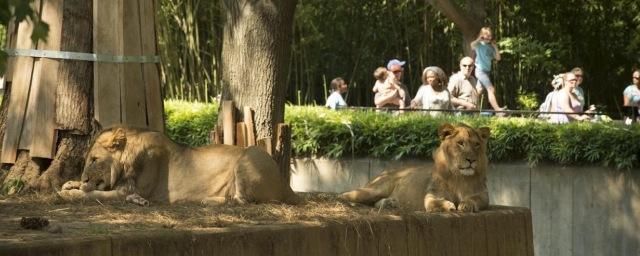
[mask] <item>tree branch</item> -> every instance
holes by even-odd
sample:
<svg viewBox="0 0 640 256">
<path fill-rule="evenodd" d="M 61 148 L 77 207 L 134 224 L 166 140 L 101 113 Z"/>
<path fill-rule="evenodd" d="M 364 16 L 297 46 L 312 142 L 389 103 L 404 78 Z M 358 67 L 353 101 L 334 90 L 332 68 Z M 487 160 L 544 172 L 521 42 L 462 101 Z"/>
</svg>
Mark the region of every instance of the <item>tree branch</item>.
<svg viewBox="0 0 640 256">
<path fill-rule="evenodd" d="M 454 0 L 427 0 L 427 2 L 442 12 L 460 28 L 465 38 L 474 37 L 478 32 L 482 25 L 482 21 L 477 19 L 483 17 L 474 17 L 480 12 L 473 12 L 474 16 L 471 12 L 464 11 Z M 476 8 L 480 6 L 484 6 L 484 0 L 483 2 L 472 5 Z"/>
</svg>

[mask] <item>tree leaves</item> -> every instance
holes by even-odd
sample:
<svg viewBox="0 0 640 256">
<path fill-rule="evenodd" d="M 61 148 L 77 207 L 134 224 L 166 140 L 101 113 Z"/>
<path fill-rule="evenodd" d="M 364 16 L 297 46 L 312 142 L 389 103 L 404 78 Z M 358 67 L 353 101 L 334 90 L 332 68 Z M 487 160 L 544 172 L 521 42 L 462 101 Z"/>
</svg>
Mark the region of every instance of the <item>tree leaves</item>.
<svg viewBox="0 0 640 256">
<path fill-rule="evenodd" d="M 33 30 L 31 35 L 31 39 L 35 44 L 41 40 L 46 42 L 50 26 L 41 20 L 39 15 L 32 7 L 33 0 L 9 0 L 7 1 L 0 1 L 0 25 L 6 27 L 10 20 L 14 19 L 15 25 L 23 21 L 31 22 L 33 25 Z M 5 73 L 7 56 L 4 51 L 0 51 L 0 76 Z M 4 49 L 5 40 L 1 40 L 0 49 Z"/>
</svg>

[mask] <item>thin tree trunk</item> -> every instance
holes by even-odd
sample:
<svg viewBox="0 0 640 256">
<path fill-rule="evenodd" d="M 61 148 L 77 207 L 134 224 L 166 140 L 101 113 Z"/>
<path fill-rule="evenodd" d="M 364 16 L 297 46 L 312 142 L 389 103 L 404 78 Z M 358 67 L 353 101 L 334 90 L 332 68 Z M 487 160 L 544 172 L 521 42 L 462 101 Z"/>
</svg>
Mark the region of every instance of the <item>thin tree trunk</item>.
<svg viewBox="0 0 640 256">
<path fill-rule="evenodd" d="M 243 107 L 248 106 L 255 109 L 256 139 L 274 137 L 275 125 L 284 121 L 284 102 L 292 29 L 296 0 L 266 1 L 236 0 L 223 0 L 223 6 L 226 17 L 224 28 L 222 55 L 223 83 L 222 99 L 235 101 L 236 115 L 240 118 Z"/>
</svg>

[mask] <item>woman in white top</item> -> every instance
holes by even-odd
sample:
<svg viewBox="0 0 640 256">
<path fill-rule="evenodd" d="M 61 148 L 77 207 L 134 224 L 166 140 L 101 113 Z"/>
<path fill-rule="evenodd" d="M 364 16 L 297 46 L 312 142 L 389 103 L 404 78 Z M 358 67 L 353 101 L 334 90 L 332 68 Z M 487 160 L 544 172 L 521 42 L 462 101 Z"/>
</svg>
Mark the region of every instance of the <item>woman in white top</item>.
<svg viewBox="0 0 640 256">
<path fill-rule="evenodd" d="M 423 109 L 452 109 L 450 94 L 446 88 L 447 81 L 448 79 L 445 73 L 441 68 L 434 66 L 426 67 L 422 74 L 422 80 L 423 84 L 419 89 L 415 97 L 412 101 L 411 104 L 413 108 L 421 107 Z M 430 116 L 435 116 L 440 115 L 443 111 L 430 111 Z"/>
</svg>

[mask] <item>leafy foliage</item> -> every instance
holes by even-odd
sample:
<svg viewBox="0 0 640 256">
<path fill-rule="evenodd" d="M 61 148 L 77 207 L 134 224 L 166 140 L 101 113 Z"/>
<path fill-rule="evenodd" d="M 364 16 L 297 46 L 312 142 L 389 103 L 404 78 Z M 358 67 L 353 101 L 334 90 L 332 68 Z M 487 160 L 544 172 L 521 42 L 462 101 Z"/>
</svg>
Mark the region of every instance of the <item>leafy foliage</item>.
<svg viewBox="0 0 640 256">
<path fill-rule="evenodd" d="M 489 144 L 489 158 L 495 161 L 527 160 L 532 166 L 542 161 L 549 161 L 564 164 L 581 164 L 600 163 L 620 169 L 626 169 L 638 166 L 638 157 L 640 153 L 640 126 L 627 126 L 619 124 L 573 123 L 562 125 L 553 125 L 536 119 L 516 118 L 501 119 L 466 116 L 447 116 L 435 118 L 418 113 L 408 113 L 398 116 L 383 113 L 367 112 L 337 112 L 315 107 L 288 107 L 286 121 L 291 124 L 294 154 L 300 156 L 321 156 L 336 157 L 365 156 L 396 159 L 405 157 L 420 158 L 429 158 L 433 150 L 439 144 L 436 132 L 439 125 L 445 122 L 454 123 L 465 123 L 474 127 L 486 126 L 491 128 L 491 138 Z"/>
<path fill-rule="evenodd" d="M 629 169 L 639 166 L 640 146 L 640 125 L 629 126 L 613 123 L 602 124 L 596 123 L 572 123 L 564 125 L 552 125 L 540 120 L 524 118 L 495 118 L 468 116 L 452 116 L 432 117 L 418 113 L 407 113 L 397 116 L 392 114 L 369 111 L 332 111 L 322 107 L 306 106 L 286 106 L 285 121 L 291 125 L 293 154 L 300 157 L 307 156 L 338 158 L 353 157 L 371 157 L 389 159 L 416 158 L 430 159 L 432 152 L 438 145 L 437 128 L 441 123 L 465 123 L 473 127 L 488 126 L 491 130 L 491 137 L 488 147 L 489 158 L 494 161 L 514 161 L 525 160 L 532 166 L 544 161 L 570 165 L 592 164 L 596 163 L 620 169 Z M 172 139 L 186 145 L 197 146 L 207 144 L 208 134 L 215 124 L 217 116 L 217 104 L 204 104 L 169 100 L 164 103 L 167 117 L 167 132 Z"/>
<path fill-rule="evenodd" d="M 209 144 L 208 140 L 209 132 L 212 131 L 217 121 L 218 113 L 218 104 L 190 102 L 175 100 L 167 100 L 164 105 L 166 120 L 166 132 L 169 137 L 176 142 L 194 147 Z"/>
<path fill-rule="evenodd" d="M 15 194 L 19 193 L 24 188 L 26 184 L 23 180 L 18 178 L 14 178 L 4 182 L 0 188 L 0 195 Z"/>
</svg>

